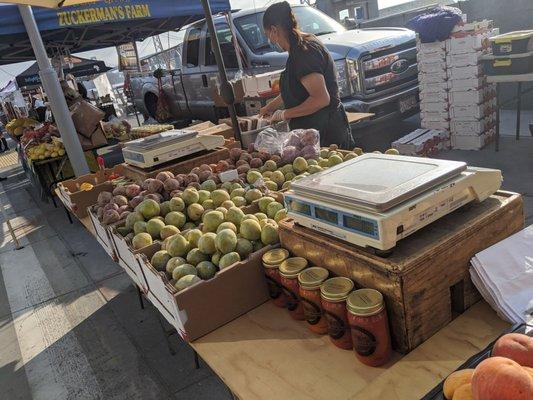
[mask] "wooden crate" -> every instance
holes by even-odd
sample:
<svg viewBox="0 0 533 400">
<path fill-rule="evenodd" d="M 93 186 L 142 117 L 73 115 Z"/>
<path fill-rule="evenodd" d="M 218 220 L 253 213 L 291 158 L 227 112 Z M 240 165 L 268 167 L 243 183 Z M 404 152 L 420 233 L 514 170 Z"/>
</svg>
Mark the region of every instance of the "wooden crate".
<svg viewBox="0 0 533 400">
<path fill-rule="evenodd" d="M 377 289 L 384 294 L 388 312 L 394 349 L 402 353 L 409 352 L 449 323 L 452 319 L 479 300 L 480 296 L 471 281 L 469 273 L 469 260 L 478 252 L 521 230 L 524 224 L 523 201 L 519 194 L 500 191 L 482 203 L 473 203 L 463 207 L 400 241 L 389 258 L 381 258 L 360 248 L 295 224 L 291 217 L 280 222 L 280 238 L 282 246 L 295 255 L 305 257 L 313 264 L 325 267 L 335 274 L 353 279 L 357 286 Z"/>
<path fill-rule="evenodd" d="M 221 160 L 229 158 L 229 147 L 222 147 L 211 151 L 198 153 L 163 164 L 150 169 L 144 169 L 126 164 L 122 164 L 124 168 L 124 176 L 137 182 L 143 181 L 149 178 L 154 178 L 159 172 L 166 171 L 170 171 L 175 174 L 179 174 L 182 173 L 187 174 L 194 168 L 204 164 L 216 163 Z M 231 142 L 235 144 L 239 142 Z"/>
<path fill-rule="evenodd" d="M 274 247 L 268 246 L 254 253 L 244 260 L 220 271 L 212 279 L 200 282 L 183 291 L 178 293 L 167 278 L 165 273 L 157 271 L 149 261 L 155 252 L 161 249 L 160 243 L 155 243 L 144 249 L 136 256 L 147 283 L 148 289 L 145 295 L 177 331 L 184 340 L 192 341 L 214 330 L 267 301 L 269 297 L 262 265 L 262 255 Z"/>
</svg>

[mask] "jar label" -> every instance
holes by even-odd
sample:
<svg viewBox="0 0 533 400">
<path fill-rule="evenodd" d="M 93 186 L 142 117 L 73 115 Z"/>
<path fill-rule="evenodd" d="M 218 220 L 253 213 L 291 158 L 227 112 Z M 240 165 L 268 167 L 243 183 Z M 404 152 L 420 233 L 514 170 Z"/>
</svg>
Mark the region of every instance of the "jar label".
<svg viewBox="0 0 533 400">
<path fill-rule="evenodd" d="M 289 311 L 295 311 L 297 308 L 299 303 L 299 299 L 297 295 L 291 290 L 285 286 L 282 286 L 283 293 L 286 295 L 287 299 L 287 307 Z"/>
<path fill-rule="evenodd" d="M 307 299 L 302 297 L 301 300 L 303 307 L 305 317 L 307 321 L 310 325 L 315 325 L 319 323 L 321 319 L 322 315 L 322 311 L 320 307 L 316 304 L 312 302 Z"/>
<path fill-rule="evenodd" d="M 328 334 L 331 338 L 335 339 L 339 339 L 345 334 L 346 328 L 345 324 L 343 319 L 332 313 L 325 310 L 325 316 L 327 320 Z"/>
<path fill-rule="evenodd" d="M 353 343 L 354 350 L 360 355 L 366 357 L 372 355 L 375 351 L 377 347 L 377 340 L 374 334 L 363 328 L 358 326 L 351 326 L 351 331 Z"/>
<path fill-rule="evenodd" d="M 282 289 L 280 284 L 272 278 L 270 276 L 266 276 L 267 283 L 269 294 L 271 299 L 275 299 L 279 298 L 282 292 Z"/>
</svg>

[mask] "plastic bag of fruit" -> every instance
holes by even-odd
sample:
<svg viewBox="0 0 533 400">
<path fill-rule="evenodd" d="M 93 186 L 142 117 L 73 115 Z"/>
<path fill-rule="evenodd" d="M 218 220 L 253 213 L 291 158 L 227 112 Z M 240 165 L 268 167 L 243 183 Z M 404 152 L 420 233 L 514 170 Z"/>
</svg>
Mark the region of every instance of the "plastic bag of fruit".
<svg viewBox="0 0 533 400">
<path fill-rule="evenodd" d="M 290 132 L 286 137 L 282 145 L 281 155 L 283 164 L 292 163 L 296 157 L 302 157 L 306 159 L 318 159 L 320 151 L 320 133 L 315 129 L 298 129 Z"/>
<path fill-rule="evenodd" d="M 261 152 L 259 151 L 267 152 L 273 154 L 281 155 L 283 150 L 283 144 L 287 139 L 290 132 L 279 130 L 272 127 L 269 127 L 259 132 L 254 143 L 253 150 Z"/>
</svg>

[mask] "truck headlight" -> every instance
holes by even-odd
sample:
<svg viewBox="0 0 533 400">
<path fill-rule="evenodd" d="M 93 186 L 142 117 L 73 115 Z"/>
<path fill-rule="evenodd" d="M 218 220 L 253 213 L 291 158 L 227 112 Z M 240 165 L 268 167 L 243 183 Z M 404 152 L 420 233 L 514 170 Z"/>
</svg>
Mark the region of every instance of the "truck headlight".
<svg viewBox="0 0 533 400">
<path fill-rule="evenodd" d="M 347 76 L 351 87 L 352 94 L 361 92 L 360 78 L 359 69 L 359 64 L 357 60 L 351 59 L 346 59 Z"/>
<path fill-rule="evenodd" d="M 347 66 L 346 61 L 347 60 L 344 59 L 335 61 L 335 65 L 337 73 L 337 77 L 339 92 L 341 98 L 348 97 L 351 93 L 351 89 L 348 78 L 347 71 Z"/>
</svg>

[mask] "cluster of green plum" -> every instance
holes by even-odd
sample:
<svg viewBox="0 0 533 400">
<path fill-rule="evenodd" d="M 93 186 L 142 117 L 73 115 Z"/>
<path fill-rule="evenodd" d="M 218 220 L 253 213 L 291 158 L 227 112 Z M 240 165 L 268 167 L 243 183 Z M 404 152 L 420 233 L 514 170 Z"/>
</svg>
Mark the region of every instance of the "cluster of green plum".
<svg viewBox="0 0 533 400">
<path fill-rule="evenodd" d="M 277 221 L 284 218 L 286 214 L 282 204 L 278 203 L 272 197 L 263 197 L 258 202 L 260 212 L 248 215 L 240 208 L 233 206 L 228 209 L 222 207 L 204 212 L 200 227 L 170 236 L 164 239 L 160 250 L 153 255 L 150 262 L 157 270 L 166 272 L 175 288 L 180 291 L 199 281 L 213 278 L 216 272 L 248 258 L 249 255 L 265 246 L 275 244 L 279 242 Z"/>
</svg>

